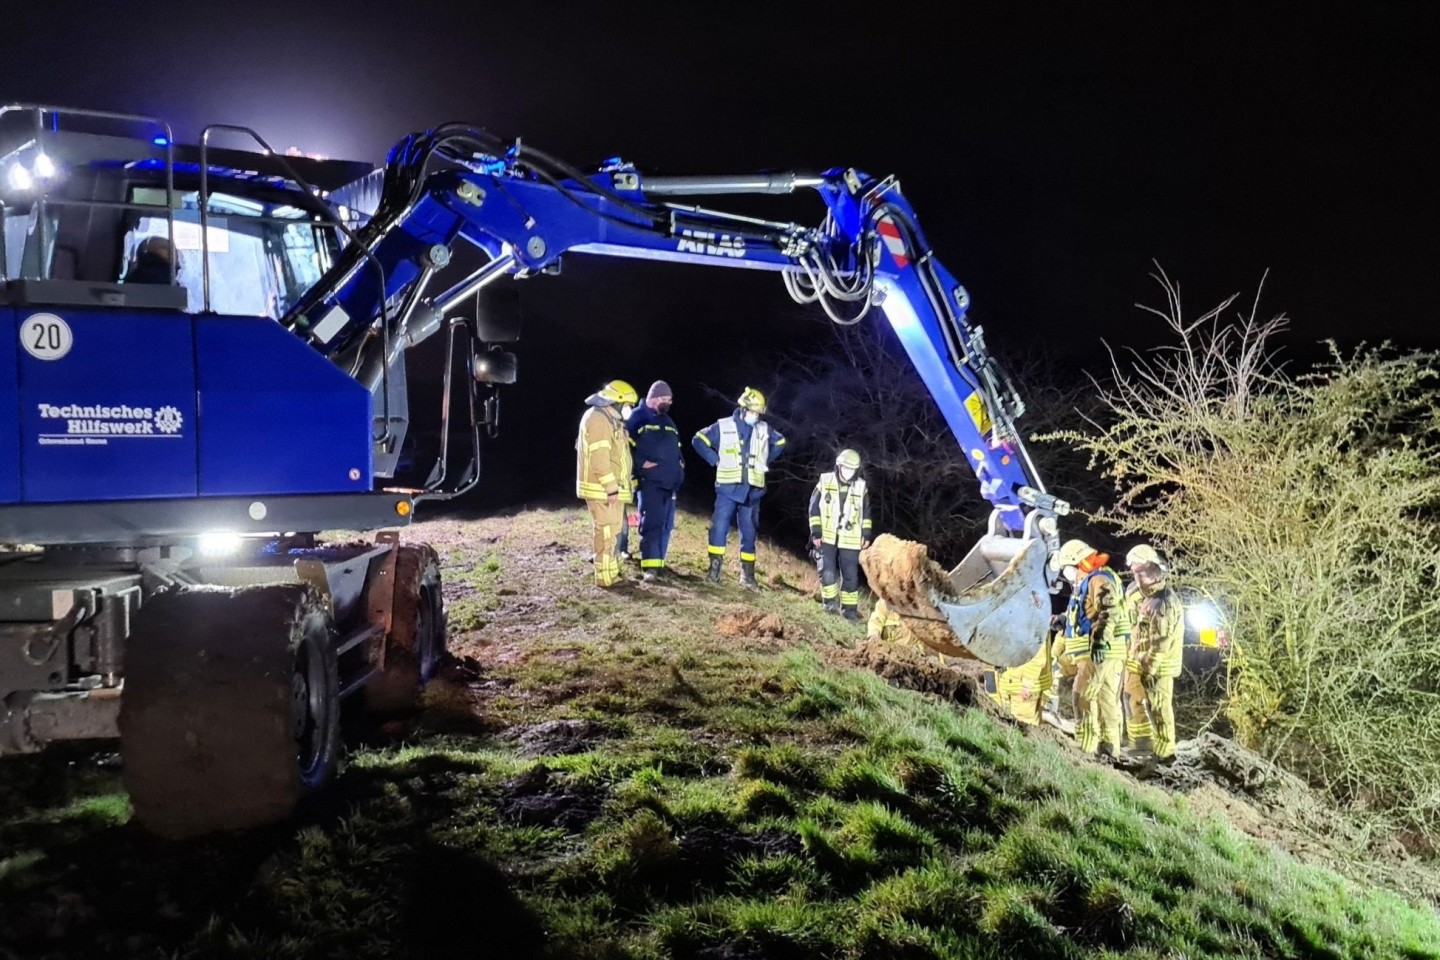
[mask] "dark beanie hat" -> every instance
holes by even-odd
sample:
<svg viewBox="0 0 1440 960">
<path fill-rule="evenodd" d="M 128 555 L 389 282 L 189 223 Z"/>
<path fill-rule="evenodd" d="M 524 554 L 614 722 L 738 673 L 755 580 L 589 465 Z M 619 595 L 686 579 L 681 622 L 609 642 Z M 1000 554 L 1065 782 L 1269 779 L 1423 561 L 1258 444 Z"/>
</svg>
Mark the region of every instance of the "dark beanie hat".
<svg viewBox="0 0 1440 960">
<path fill-rule="evenodd" d="M 674 397 L 669 384 L 662 380 L 656 380 L 650 387 L 647 393 L 647 400 L 667 396 Z"/>
</svg>

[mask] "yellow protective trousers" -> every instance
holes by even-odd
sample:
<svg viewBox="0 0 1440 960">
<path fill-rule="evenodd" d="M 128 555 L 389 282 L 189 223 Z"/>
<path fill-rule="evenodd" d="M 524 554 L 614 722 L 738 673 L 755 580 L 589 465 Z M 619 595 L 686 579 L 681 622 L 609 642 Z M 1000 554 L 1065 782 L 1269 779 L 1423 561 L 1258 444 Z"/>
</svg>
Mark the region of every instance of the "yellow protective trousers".
<svg viewBox="0 0 1440 960">
<path fill-rule="evenodd" d="M 624 504 L 605 500 L 586 500 L 592 518 L 594 555 L 594 570 L 596 584 L 602 587 L 611 587 L 619 578 L 620 566 L 616 551 L 618 534 L 624 521 Z"/>
<path fill-rule="evenodd" d="M 1173 691 L 1175 678 L 1168 676 L 1160 677 L 1150 674 L 1127 671 L 1125 677 L 1125 693 L 1128 710 L 1128 734 L 1133 745 L 1144 746 L 1142 742 L 1148 740 L 1155 755 L 1162 758 L 1174 755 L 1176 739 Z"/>
<path fill-rule="evenodd" d="M 1077 734 L 1082 751 L 1095 754 L 1102 743 L 1109 744 L 1113 752 L 1118 756 L 1121 740 L 1120 690 L 1124 665 L 1123 656 L 1108 656 L 1100 664 L 1088 659 L 1079 662 L 1075 683 L 1076 712 L 1078 717 Z"/>
<path fill-rule="evenodd" d="M 1046 642 L 1033 659 L 1020 667 L 995 671 L 997 688 L 994 698 L 1014 719 L 1034 726 L 1040 722 L 1052 685 L 1053 662 L 1051 644 Z"/>
</svg>

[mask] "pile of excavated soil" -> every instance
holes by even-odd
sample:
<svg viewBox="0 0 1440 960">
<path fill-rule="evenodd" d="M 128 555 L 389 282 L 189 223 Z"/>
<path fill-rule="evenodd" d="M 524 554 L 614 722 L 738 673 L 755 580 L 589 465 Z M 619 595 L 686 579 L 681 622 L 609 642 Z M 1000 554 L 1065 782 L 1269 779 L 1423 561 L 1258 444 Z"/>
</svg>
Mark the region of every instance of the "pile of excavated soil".
<svg viewBox="0 0 1440 960">
<path fill-rule="evenodd" d="M 785 634 L 785 625 L 781 617 L 776 614 L 763 614 L 757 611 L 742 608 L 724 613 L 715 620 L 715 632 L 722 636 L 760 638 L 783 638 Z"/>
<path fill-rule="evenodd" d="M 928 548 L 922 543 L 904 540 L 889 534 L 881 534 L 860 557 L 870 588 L 902 619 L 918 641 L 933 650 L 951 657 L 974 658 L 968 650 L 954 642 L 954 635 L 940 610 L 930 600 L 935 591 L 949 592 L 950 584 L 947 572 L 928 557 Z"/>
<path fill-rule="evenodd" d="M 1206 732 L 1193 739 L 1178 743 L 1174 763 L 1157 768 L 1154 781 L 1170 789 L 1190 795 L 1196 804 L 1221 806 L 1245 832 L 1268 839 L 1283 839 L 1279 833 L 1286 828 L 1314 837 L 1326 837 L 1330 842 L 1352 849 L 1366 841 L 1357 824 L 1339 816 L 1304 780 L 1231 740 Z"/>
<path fill-rule="evenodd" d="M 496 809 L 502 821 L 527 826 L 556 827 L 572 833 L 580 832 L 601 813 L 606 797 L 592 788 L 563 785 L 543 763 L 502 784 Z"/>
<path fill-rule="evenodd" d="M 609 734 L 600 724 L 584 719 L 554 719 L 537 724 L 511 727 L 501 735 L 503 739 L 517 742 L 519 746 L 519 756 L 526 757 L 574 754 L 588 751 Z"/>
<path fill-rule="evenodd" d="M 982 676 L 987 667 L 975 660 L 962 660 L 943 667 L 923 648 L 908 644 L 898 644 L 867 637 L 855 647 L 836 650 L 831 657 L 832 661 L 844 666 L 872 671 L 897 687 L 936 695 L 963 705 L 988 705 L 990 699 L 982 695 Z"/>
</svg>

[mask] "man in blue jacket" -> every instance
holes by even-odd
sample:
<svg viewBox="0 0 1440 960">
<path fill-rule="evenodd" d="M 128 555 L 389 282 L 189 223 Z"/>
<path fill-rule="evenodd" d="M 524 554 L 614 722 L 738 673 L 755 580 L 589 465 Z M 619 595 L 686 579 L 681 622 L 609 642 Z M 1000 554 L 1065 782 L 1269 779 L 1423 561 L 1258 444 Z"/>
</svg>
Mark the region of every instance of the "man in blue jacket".
<svg viewBox="0 0 1440 960">
<path fill-rule="evenodd" d="M 649 389 L 644 405 L 633 412 L 627 424 L 627 429 L 633 449 L 634 473 L 637 483 L 640 523 L 642 579 L 647 582 L 655 580 L 666 572 L 666 559 L 669 541 L 674 527 L 676 494 L 683 481 L 684 465 L 678 430 L 669 413 L 673 400 L 671 387 L 665 381 L 656 381 Z"/>
<path fill-rule="evenodd" d="M 767 407 L 764 394 L 748 386 L 737 402 L 737 408 L 730 417 L 721 419 L 695 435 L 691 444 L 703 459 L 716 468 L 716 500 L 709 536 L 709 582 L 719 582 L 730 528 L 737 520 L 740 530 L 741 585 L 751 589 L 759 589 L 755 578 L 756 540 L 760 502 L 765 492 L 766 475 L 770 464 L 784 450 L 785 438 L 761 419 Z"/>
</svg>

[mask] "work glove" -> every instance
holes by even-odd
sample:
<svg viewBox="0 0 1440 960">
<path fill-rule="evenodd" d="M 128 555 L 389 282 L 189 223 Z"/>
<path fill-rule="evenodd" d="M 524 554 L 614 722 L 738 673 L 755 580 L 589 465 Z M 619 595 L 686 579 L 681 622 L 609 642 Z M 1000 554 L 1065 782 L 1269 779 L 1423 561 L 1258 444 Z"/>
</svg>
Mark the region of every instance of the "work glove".
<svg viewBox="0 0 1440 960">
<path fill-rule="evenodd" d="M 1107 655 L 1109 646 L 1108 642 L 1102 641 L 1094 641 L 1091 646 L 1090 654 L 1092 662 L 1097 666 L 1104 663 Z"/>
<path fill-rule="evenodd" d="M 1049 620 L 1049 629 L 1053 632 L 1060 632 L 1064 630 L 1066 618 L 1064 614 L 1052 614 Z"/>
</svg>

